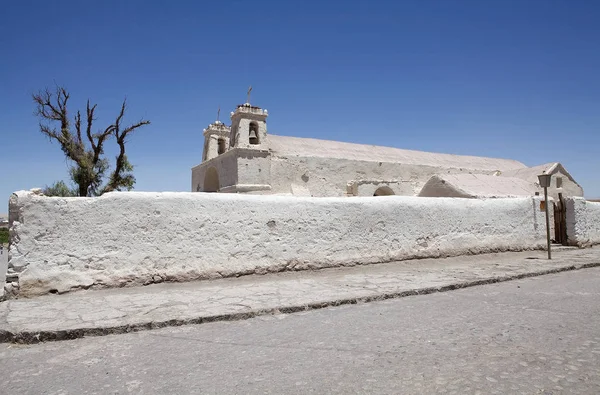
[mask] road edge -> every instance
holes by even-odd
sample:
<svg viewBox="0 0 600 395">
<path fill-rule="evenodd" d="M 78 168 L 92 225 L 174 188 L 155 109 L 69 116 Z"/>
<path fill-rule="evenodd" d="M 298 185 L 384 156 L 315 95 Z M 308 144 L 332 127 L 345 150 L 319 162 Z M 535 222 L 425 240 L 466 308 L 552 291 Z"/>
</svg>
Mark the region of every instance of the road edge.
<svg viewBox="0 0 600 395">
<path fill-rule="evenodd" d="M 600 262 L 579 264 L 524 273 L 505 275 L 469 281 L 458 282 L 436 287 L 417 288 L 396 292 L 385 292 L 380 294 L 353 298 L 346 298 L 299 305 L 282 306 L 265 309 L 258 309 L 245 312 L 216 315 L 209 315 L 183 319 L 168 319 L 161 321 L 153 321 L 106 327 L 84 327 L 72 329 L 58 330 L 23 331 L 0 330 L 0 343 L 36 344 L 41 342 L 70 340 L 87 337 L 129 333 L 163 328 L 223 321 L 235 321 L 248 319 L 264 315 L 288 314 L 344 305 L 366 303 L 398 298 L 444 292 L 471 287 L 515 280 L 595 267 L 600 267 Z"/>
</svg>

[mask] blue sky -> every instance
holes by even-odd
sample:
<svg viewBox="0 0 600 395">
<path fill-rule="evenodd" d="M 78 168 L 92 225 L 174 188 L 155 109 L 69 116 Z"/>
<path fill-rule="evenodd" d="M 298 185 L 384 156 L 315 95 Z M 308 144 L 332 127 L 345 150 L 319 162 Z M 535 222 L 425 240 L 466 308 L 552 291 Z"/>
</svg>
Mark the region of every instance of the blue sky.
<svg viewBox="0 0 600 395">
<path fill-rule="evenodd" d="M 30 94 L 55 83 L 66 86 L 72 94 L 70 110 L 83 109 L 87 98 L 98 104 L 98 129 L 111 122 L 125 96 L 128 101 L 128 121 L 149 118 L 153 123 L 132 136 L 127 150 L 137 178 L 136 190 L 165 191 L 190 191 L 191 167 L 202 161 L 202 129 L 215 118 L 219 105 L 224 115 L 244 101 L 248 84 L 253 86 L 252 103 L 269 109 L 269 133 L 339 140 L 437 152 L 513 158 L 530 165 L 560 160 L 583 187 L 587 197 L 600 197 L 600 49 L 600 1 L 506 0 L 470 1 L 229 1 L 62 1 L 3 2 L 0 24 L 0 142 L 3 173 L 0 182 L 0 201 L 6 201 L 12 191 L 47 185 L 67 177 L 67 165 L 57 144 L 51 143 L 39 133 Z"/>
</svg>

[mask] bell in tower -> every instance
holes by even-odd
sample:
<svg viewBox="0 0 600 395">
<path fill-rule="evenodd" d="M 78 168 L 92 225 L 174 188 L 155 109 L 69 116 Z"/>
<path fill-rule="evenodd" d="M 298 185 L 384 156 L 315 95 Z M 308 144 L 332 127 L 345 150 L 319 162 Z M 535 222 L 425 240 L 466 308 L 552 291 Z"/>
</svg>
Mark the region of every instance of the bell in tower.
<svg viewBox="0 0 600 395">
<path fill-rule="evenodd" d="M 255 145 L 259 144 L 258 129 L 258 124 L 255 122 L 251 122 L 249 126 L 249 142 L 251 145 Z"/>
</svg>

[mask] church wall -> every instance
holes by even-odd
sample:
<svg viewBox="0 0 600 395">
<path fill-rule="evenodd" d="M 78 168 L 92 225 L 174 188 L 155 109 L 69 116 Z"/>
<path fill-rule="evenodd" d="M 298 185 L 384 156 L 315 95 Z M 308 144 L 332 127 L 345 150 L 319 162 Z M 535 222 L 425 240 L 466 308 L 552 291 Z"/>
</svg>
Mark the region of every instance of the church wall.
<svg viewBox="0 0 600 395">
<path fill-rule="evenodd" d="M 200 192 L 204 191 L 204 183 L 206 172 L 210 167 L 214 167 L 217 171 L 219 178 L 219 186 L 221 188 L 235 184 L 237 179 L 237 158 L 234 150 L 231 150 L 211 160 L 202 163 L 192 169 L 192 179 L 191 192 Z"/>
<path fill-rule="evenodd" d="M 579 197 L 566 198 L 567 218 L 567 237 L 569 244 L 583 247 L 600 244 L 600 202 L 591 202 Z"/>
<path fill-rule="evenodd" d="M 243 155 L 238 157 L 237 183 L 245 185 L 269 185 L 271 180 L 270 169 L 270 158 L 267 151 L 260 151 L 246 150 Z"/>
<path fill-rule="evenodd" d="M 374 191 L 381 185 L 389 185 L 396 195 L 409 196 L 416 196 L 424 185 L 432 175 L 442 172 L 451 173 L 468 173 L 474 171 L 465 169 L 446 169 L 430 166 L 409 165 L 396 163 L 357 161 L 344 159 L 309 157 L 280 157 L 272 156 L 271 161 L 271 185 L 274 193 L 288 194 L 292 192 L 294 186 L 299 185 L 310 191 L 310 195 L 317 197 L 332 196 L 348 196 L 348 184 L 356 181 L 358 196 L 373 196 Z M 481 174 L 490 174 L 493 172 L 477 171 Z"/>
<path fill-rule="evenodd" d="M 351 183 L 354 192 L 348 196 L 374 196 L 379 191 L 388 187 L 391 190 L 393 195 L 406 196 L 413 196 L 413 184 L 409 181 L 403 181 L 367 180 L 359 180 Z"/>
<path fill-rule="evenodd" d="M 545 219 L 535 198 L 493 199 L 488 200 L 406 197 L 392 196 L 357 199 L 343 198 L 305 198 L 286 196 L 259 196 L 242 194 L 115 192 L 95 198 L 65 198 L 41 196 L 21 190 L 10 198 L 11 228 L 9 271 L 14 282 L 5 288 L 22 296 L 32 296 L 52 292 L 65 292 L 79 289 L 130 286 L 166 281 L 187 281 L 259 273 L 376 263 L 419 257 L 436 257 L 496 251 L 535 249 L 545 246 Z"/>
</svg>

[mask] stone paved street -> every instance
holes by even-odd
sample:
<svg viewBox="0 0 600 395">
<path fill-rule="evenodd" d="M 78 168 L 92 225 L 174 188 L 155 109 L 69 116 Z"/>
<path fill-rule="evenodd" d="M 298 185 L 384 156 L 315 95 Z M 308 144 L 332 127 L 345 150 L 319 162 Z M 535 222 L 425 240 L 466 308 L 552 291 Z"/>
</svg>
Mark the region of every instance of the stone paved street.
<svg viewBox="0 0 600 395">
<path fill-rule="evenodd" d="M 327 270 L 294 272 L 189 283 L 171 283 L 129 288 L 74 292 L 62 295 L 50 295 L 36 298 L 12 300 L 0 303 L 0 340 L 7 341 L 35 342 L 39 340 L 73 338 L 93 334 L 123 333 L 134 330 L 222 320 L 240 319 L 277 312 L 294 312 L 321 307 L 426 293 L 538 274 L 600 264 L 600 248 L 585 249 L 556 249 L 553 261 L 546 261 L 544 251 L 535 251 L 464 256 L 445 259 L 427 259 Z"/>
<path fill-rule="evenodd" d="M 292 314 L 266 315 L 243 321 L 220 322 L 32 345 L 0 344 L 0 355 L 5 393 L 32 394 L 123 394 L 128 393 L 281 394 L 329 393 L 422 394 L 600 394 L 600 268 L 591 268 L 452 291 L 363 304 L 341 306 Z"/>
</svg>

